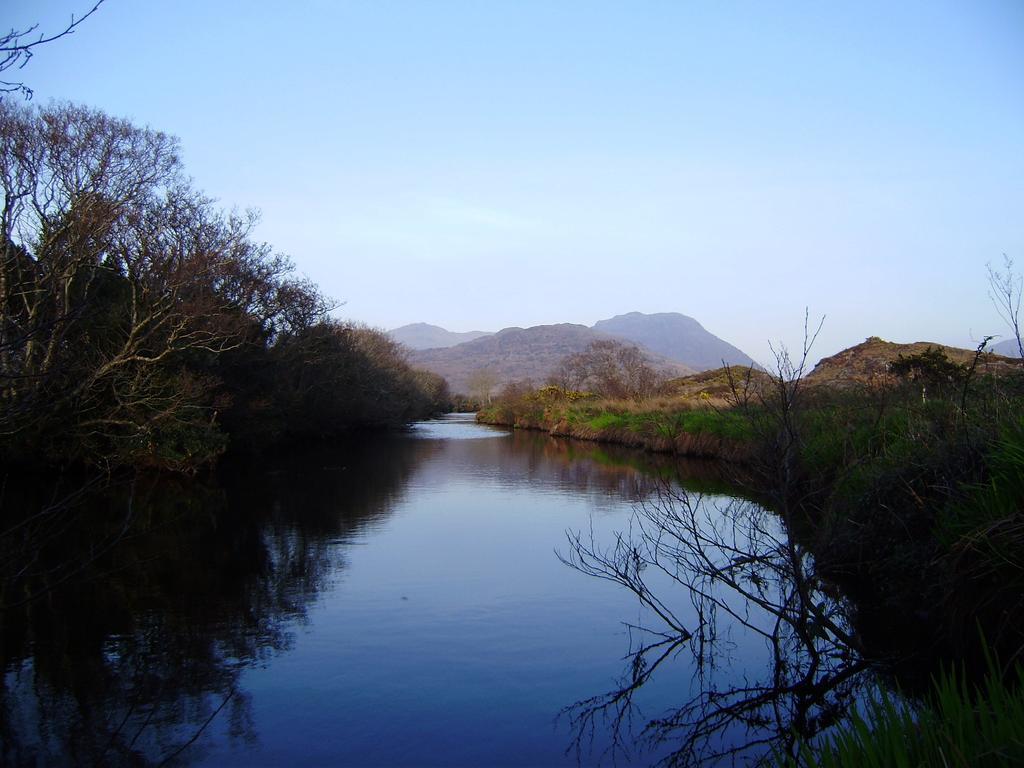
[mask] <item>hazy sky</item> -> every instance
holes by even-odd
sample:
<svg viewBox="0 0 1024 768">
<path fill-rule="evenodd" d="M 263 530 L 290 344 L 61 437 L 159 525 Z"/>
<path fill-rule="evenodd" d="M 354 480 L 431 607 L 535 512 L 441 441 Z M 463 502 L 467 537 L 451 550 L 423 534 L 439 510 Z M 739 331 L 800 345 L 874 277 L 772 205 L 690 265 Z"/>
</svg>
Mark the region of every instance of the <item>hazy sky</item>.
<svg viewBox="0 0 1024 768">
<path fill-rule="evenodd" d="M 827 317 L 815 358 L 875 335 L 898 341 L 933 340 L 965 346 L 984 334 L 1005 332 L 986 294 L 985 265 L 1009 254 L 1024 268 L 1024 1 L 936 2 L 528 2 L 307 2 L 109 0 L 73 37 L 44 47 L 19 75 L 35 90 L 36 102 L 69 98 L 180 136 L 187 170 L 198 186 L 229 207 L 261 209 L 259 237 L 292 256 L 300 271 L 345 304 L 339 314 L 386 328 L 423 320 L 457 331 L 562 322 L 588 323 L 626 311 L 680 311 L 764 361 L 769 338 L 798 345 L 804 309 Z M 91 0 L 4 0 L 0 26 L 53 29 Z"/>
</svg>

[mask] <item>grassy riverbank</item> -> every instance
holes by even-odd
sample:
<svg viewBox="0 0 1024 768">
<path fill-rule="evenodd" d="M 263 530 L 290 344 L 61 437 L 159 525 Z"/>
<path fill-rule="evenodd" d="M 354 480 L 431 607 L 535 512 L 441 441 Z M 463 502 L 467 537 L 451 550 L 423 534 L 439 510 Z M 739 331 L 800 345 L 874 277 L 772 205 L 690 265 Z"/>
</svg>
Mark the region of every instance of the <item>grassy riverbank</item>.
<svg viewBox="0 0 1024 768">
<path fill-rule="evenodd" d="M 720 376 L 703 375 L 710 387 L 635 401 L 611 400 L 555 387 L 511 391 L 477 414 L 479 421 L 687 456 L 724 459 L 743 465 L 743 483 L 787 513 L 787 522 L 817 556 L 825 572 L 872 608 L 863 610 L 864 631 L 882 655 L 898 655 L 908 636 L 944 655 L 974 648 L 975 623 L 980 621 L 996 644 L 1013 652 L 1024 639 L 1024 633 L 1008 617 L 1024 617 L 1024 440 L 1024 375 L 970 378 L 964 365 L 856 387 L 828 385 L 805 386 L 764 376 L 723 393 Z M 898 641 L 880 622 L 880 616 L 899 618 Z"/>
<path fill-rule="evenodd" d="M 926 711 L 938 711 L 932 680 L 955 663 L 961 664 L 968 689 L 984 679 L 989 652 L 1015 666 L 1024 655 L 1024 373 L 1020 369 L 989 376 L 930 351 L 900 358 L 885 376 L 855 382 L 830 380 L 824 383 L 758 376 L 722 390 L 720 376 L 706 376 L 712 384 L 636 401 L 609 400 L 552 387 L 510 393 L 479 413 L 480 421 L 546 431 L 550 434 L 622 444 L 649 450 L 726 459 L 742 465 L 744 482 L 779 512 L 794 539 L 813 556 L 817 574 L 849 597 L 858 654 L 910 697 L 921 697 Z M 963 704 L 968 713 L 981 711 L 974 698 Z M 1016 672 L 1007 677 L 1012 693 Z M 1005 709 L 1015 718 L 1020 708 Z"/>
<path fill-rule="evenodd" d="M 672 453 L 684 456 L 742 461 L 749 456 L 754 435 L 748 420 L 736 410 L 711 407 L 700 401 L 661 397 L 640 401 L 603 399 L 587 394 L 550 386 L 502 397 L 478 411 L 477 420 L 483 423 L 546 431 L 555 436 L 610 443 L 661 453 Z"/>
</svg>

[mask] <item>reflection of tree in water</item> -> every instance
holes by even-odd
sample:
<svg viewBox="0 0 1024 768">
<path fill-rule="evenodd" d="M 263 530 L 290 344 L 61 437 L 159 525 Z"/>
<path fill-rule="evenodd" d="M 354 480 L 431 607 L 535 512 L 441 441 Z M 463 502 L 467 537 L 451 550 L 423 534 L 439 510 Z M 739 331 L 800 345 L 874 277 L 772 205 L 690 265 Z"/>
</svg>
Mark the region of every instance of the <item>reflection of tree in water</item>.
<svg viewBox="0 0 1024 768">
<path fill-rule="evenodd" d="M 610 722 L 616 736 L 611 755 L 628 749 L 642 688 L 684 652 L 692 656 L 693 679 L 690 699 L 671 711 L 644 720 L 639 737 L 659 753 L 669 750 L 663 762 L 673 766 L 753 761 L 775 750 L 792 753 L 797 739 L 812 737 L 833 725 L 850 707 L 863 684 L 865 665 L 849 621 L 850 606 L 816 576 L 813 560 L 803 548 L 787 536 L 779 518 L 753 502 L 735 500 L 717 504 L 682 491 L 666 490 L 639 506 L 629 530 L 607 548 L 578 534 L 571 536 L 566 562 L 582 572 L 623 585 L 637 596 L 651 618 L 650 626 L 630 626 L 631 645 L 627 669 L 616 690 L 577 703 L 567 711 L 577 731 L 577 749 L 584 750 L 598 726 Z M 756 649 L 739 651 L 751 639 L 757 640 Z"/>
<path fill-rule="evenodd" d="M 513 462 L 521 465 L 521 474 L 530 482 L 556 482 L 561 485 L 592 494 L 597 505 L 606 499 L 611 507 L 618 509 L 617 499 L 641 500 L 656 492 L 666 479 L 692 489 L 706 491 L 733 492 L 734 484 L 727 483 L 720 462 L 703 461 L 662 454 L 651 454 L 616 445 L 557 438 L 537 431 L 516 431 L 509 440 L 496 441 L 495 445 L 502 451 L 501 464 L 505 472 Z"/>
<path fill-rule="evenodd" d="M 89 486 L 86 493 L 52 493 L 44 500 L 19 493 L 10 479 L 4 494 L 0 607 L 4 679 L 0 691 L 0 762 L 6 765 L 67 764 L 158 764 L 200 756 L 209 723 L 239 739 L 255 739 L 247 694 L 238 685 L 244 667 L 290 647 L 292 629 L 341 565 L 338 545 L 389 512 L 389 500 L 401 492 L 418 454 L 428 448 L 410 441 L 392 441 L 383 462 L 374 447 L 292 456 L 286 465 L 258 471 L 251 466 L 225 472 L 218 485 L 146 480 Z"/>
</svg>

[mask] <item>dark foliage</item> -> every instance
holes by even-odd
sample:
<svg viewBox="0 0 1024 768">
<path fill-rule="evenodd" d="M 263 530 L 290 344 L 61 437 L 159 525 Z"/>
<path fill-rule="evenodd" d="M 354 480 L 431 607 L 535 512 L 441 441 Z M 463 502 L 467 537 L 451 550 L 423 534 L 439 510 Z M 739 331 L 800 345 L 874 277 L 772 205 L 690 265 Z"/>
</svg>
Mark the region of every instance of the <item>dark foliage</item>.
<svg viewBox="0 0 1024 768">
<path fill-rule="evenodd" d="M 955 384 L 961 382 L 967 373 L 967 366 L 952 362 L 941 349 L 930 347 L 923 352 L 907 356 L 899 355 L 898 359 L 890 363 L 889 369 L 891 373 L 899 377 L 911 380 L 917 380 L 932 384 Z"/>
<path fill-rule="evenodd" d="M 0 189 L 3 195 L 0 228 L 0 451 L 3 457 L 192 469 L 220 455 L 234 437 L 239 445 L 258 446 L 281 438 L 326 437 L 359 427 L 392 427 L 446 408 L 447 395 L 442 382 L 407 366 L 402 349 L 380 332 L 328 319 L 332 306 L 309 281 L 294 278 L 289 260 L 250 238 L 256 215 L 223 214 L 183 177 L 176 139 L 84 107 L 60 105 L 37 109 L 6 102 L 0 104 Z"/>
</svg>

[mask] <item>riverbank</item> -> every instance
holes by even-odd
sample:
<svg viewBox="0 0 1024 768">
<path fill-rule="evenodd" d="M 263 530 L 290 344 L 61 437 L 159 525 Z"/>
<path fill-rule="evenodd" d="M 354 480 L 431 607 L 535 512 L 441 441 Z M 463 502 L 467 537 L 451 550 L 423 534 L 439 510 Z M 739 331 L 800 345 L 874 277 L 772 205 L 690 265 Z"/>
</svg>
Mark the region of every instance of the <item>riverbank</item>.
<svg viewBox="0 0 1024 768">
<path fill-rule="evenodd" d="M 978 627 L 1004 658 L 1013 658 L 1024 646 L 1024 522 L 1021 511 L 1024 484 L 1024 376 L 972 376 L 969 367 L 920 355 L 905 359 L 912 375 L 891 378 L 884 385 L 800 386 L 792 382 L 764 380 L 729 399 L 719 389 L 631 401 L 610 400 L 553 387 L 507 393 L 477 414 L 479 422 L 687 457 L 715 458 L 743 467 L 743 483 L 784 517 L 792 533 L 816 558 L 823 576 L 846 590 L 861 607 L 856 617 L 865 645 L 880 662 L 913 678 L 914 686 L 924 690 L 941 660 L 964 658 L 983 670 L 985 651 L 978 642 Z"/>
<path fill-rule="evenodd" d="M 962 676 L 961 712 L 981 711 L 1000 695 L 1013 703 L 1024 637 L 1024 375 L 976 376 L 973 370 L 930 352 L 904 359 L 911 374 L 879 383 L 804 386 L 778 379 L 745 398 L 739 390 L 731 402 L 717 395 L 651 398 L 637 402 L 615 401 L 553 387 L 512 393 L 479 412 L 479 421 L 669 454 L 725 459 L 744 469 L 744 482 L 780 515 L 792 540 L 813 559 L 815 578 L 844 594 L 855 643 L 851 650 L 912 701 L 919 700 L 922 713 L 942 712 L 943 695 L 933 681 Z M 1002 735 L 1020 726 L 1020 711 L 1016 704 L 999 715 L 992 736 L 952 745 L 997 752 L 1005 747 Z M 881 734 L 899 732 L 900 724 L 878 720 L 869 726 Z M 985 678 L 994 658 L 1002 662 L 1001 681 Z M 854 765 L 863 750 L 850 748 Z"/>
<path fill-rule="evenodd" d="M 736 411 L 708 406 L 691 406 L 682 401 L 655 399 L 642 403 L 600 399 L 554 387 L 546 387 L 512 398 L 503 398 L 477 412 L 479 423 L 545 432 L 553 436 L 613 444 L 646 451 L 694 458 L 722 460 L 742 464 L 751 459 L 755 445 L 749 422 Z"/>
</svg>

